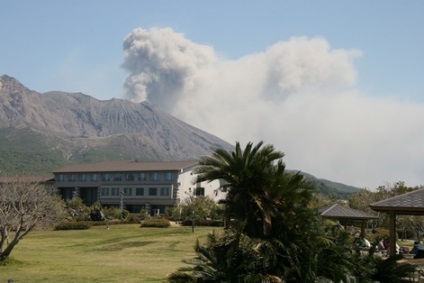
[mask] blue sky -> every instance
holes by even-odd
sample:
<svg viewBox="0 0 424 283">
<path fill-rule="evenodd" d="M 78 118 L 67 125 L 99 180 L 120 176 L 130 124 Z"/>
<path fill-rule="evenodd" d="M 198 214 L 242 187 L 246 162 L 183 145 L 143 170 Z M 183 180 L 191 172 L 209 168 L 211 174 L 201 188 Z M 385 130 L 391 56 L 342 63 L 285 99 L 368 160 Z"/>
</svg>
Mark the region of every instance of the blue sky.
<svg viewBox="0 0 424 283">
<path fill-rule="evenodd" d="M 409 185 L 424 185 L 423 143 L 421 115 L 424 101 L 423 65 L 424 61 L 424 1 L 169 1 L 51 0 L 2 0 L 0 12 L 0 72 L 16 78 L 29 88 L 41 92 L 56 90 L 85 93 L 98 99 L 123 98 L 135 101 L 150 100 L 184 121 L 217 135 L 231 143 L 264 140 L 285 152 L 288 167 L 298 169 L 321 177 L 354 185 L 373 188 L 391 182 L 404 181 Z M 152 50 L 136 45 L 145 57 L 123 48 L 125 38 L 129 46 L 150 40 L 156 44 Z M 175 46 L 176 42 L 191 52 L 172 57 L 168 51 Z M 176 65 L 166 66 L 156 58 L 165 58 Z M 166 84 L 168 77 L 177 78 L 178 85 Z M 241 101 L 244 111 L 231 110 Z M 136 68 L 134 62 L 147 63 Z M 269 116 L 271 111 L 285 114 Z M 217 116 L 227 123 L 225 129 Z M 142 52 L 155 53 L 153 58 Z"/>
</svg>

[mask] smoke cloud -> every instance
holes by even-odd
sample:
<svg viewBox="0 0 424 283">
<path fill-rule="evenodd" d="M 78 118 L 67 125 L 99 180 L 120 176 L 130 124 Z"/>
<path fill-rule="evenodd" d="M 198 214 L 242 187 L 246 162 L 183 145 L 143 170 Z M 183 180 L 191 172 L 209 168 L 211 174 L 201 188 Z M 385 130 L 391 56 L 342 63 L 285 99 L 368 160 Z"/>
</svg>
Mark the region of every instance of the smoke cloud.
<svg viewBox="0 0 424 283">
<path fill-rule="evenodd" d="M 210 65 L 217 59 L 212 48 L 192 43 L 181 34 L 175 32 L 169 28 L 145 30 L 138 28 L 126 37 L 124 41 L 125 62 L 123 64 L 123 68 L 127 70 L 130 74 L 126 80 L 125 85 L 129 99 L 136 101 L 148 100 L 160 106 L 169 111 L 182 94 L 189 90 L 193 82 L 193 77 L 203 68 Z"/>
<path fill-rule="evenodd" d="M 411 186 L 424 184 L 424 175 L 420 173 L 424 167 L 424 132 L 419 130 L 424 127 L 424 105 L 384 98 L 376 98 L 362 93 L 355 88 L 357 76 L 354 61 L 361 56 L 360 50 L 333 49 L 324 38 L 295 37 L 275 44 L 260 53 L 233 60 L 219 58 L 212 47 L 195 43 L 169 28 L 155 28 L 148 30 L 139 28 L 132 31 L 124 40 L 125 60 L 122 67 L 129 73 L 125 83 L 128 98 L 134 101 L 148 100 L 188 123 L 218 136 L 233 144 L 237 141 L 244 143 L 251 141 L 256 142 L 263 140 L 285 153 L 287 166 L 316 176 L 360 187 L 375 188 L 388 182 L 404 181 Z"/>
</svg>

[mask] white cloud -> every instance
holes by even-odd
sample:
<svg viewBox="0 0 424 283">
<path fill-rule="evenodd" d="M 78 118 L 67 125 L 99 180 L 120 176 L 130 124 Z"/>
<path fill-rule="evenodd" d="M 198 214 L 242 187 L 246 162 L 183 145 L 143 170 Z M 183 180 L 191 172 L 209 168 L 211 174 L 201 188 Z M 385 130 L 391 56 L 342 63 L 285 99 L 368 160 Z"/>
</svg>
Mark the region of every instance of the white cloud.
<svg viewBox="0 0 424 283">
<path fill-rule="evenodd" d="M 147 99 L 188 123 L 214 134 L 232 143 L 264 140 L 286 154 L 285 161 L 288 167 L 310 173 L 318 177 L 362 187 L 374 188 L 387 182 L 404 181 L 410 186 L 424 184 L 420 170 L 424 165 L 424 153 L 421 149 L 424 139 L 424 132 L 420 131 L 424 125 L 424 106 L 390 99 L 368 97 L 355 89 L 356 71 L 352 61 L 362 54 L 356 50 L 333 49 L 324 38 L 310 38 L 300 37 L 277 43 L 260 54 L 254 54 L 235 60 L 219 59 L 211 47 L 194 43 L 169 28 L 161 29 L 156 28 L 151 30 L 135 29 L 124 41 L 125 61 L 123 66 L 129 73 L 126 83 L 129 98 L 136 101 Z"/>
</svg>

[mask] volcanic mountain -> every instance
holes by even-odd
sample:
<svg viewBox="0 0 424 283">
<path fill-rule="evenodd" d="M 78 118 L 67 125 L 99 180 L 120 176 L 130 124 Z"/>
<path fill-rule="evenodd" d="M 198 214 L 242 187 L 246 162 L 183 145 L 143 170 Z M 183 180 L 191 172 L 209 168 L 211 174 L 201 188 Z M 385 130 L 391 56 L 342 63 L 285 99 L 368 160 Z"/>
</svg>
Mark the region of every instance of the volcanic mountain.
<svg viewBox="0 0 424 283">
<path fill-rule="evenodd" d="M 232 145 L 213 135 L 192 126 L 164 112 L 158 107 L 147 102 L 135 103 L 120 99 L 102 101 L 81 93 L 69 93 L 58 91 L 39 93 L 27 88 L 14 78 L 5 75 L 0 77 L 0 169 L 4 172 L 15 172 L 38 173 L 47 172 L 62 165 L 79 162 L 86 163 L 114 159 L 138 159 L 142 161 L 161 160 L 182 160 L 197 159 L 203 155 L 210 154 L 213 148 L 232 149 Z"/>
</svg>

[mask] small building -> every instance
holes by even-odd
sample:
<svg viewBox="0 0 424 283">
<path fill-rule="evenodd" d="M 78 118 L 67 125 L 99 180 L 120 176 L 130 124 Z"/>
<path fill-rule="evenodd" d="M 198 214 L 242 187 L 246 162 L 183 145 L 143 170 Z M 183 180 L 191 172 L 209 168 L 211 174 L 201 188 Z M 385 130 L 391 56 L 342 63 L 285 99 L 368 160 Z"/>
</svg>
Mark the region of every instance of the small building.
<svg viewBox="0 0 424 283">
<path fill-rule="evenodd" d="M 361 228 L 360 235 L 361 239 L 365 237 L 365 227 L 367 221 L 372 220 L 378 219 L 378 216 L 372 215 L 368 213 L 358 210 L 343 206 L 339 204 L 332 204 L 334 205 L 327 206 L 319 209 L 318 211 L 322 217 L 341 221 L 345 221 L 353 223 L 359 223 Z"/>
<path fill-rule="evenodd" d="M 76 164 L 53 171 L 55 185 L 63 199 L 69 200 L 79 196 L 87 206 L 97 202 L 104 206 L 111 206 L 122 207 L 130 212 L 137 213 L 144 209 L 151 213 L 163 213 L 166 207 L 172 207 L 190 196 L 207 196 L 216 201 L 225 198 L 225 193 L 220 181 L 195 183 L 196 176 L 192 170 L 198 165 L 198 161 L 176 161 L 142 162 L 131 160 L 118 160 L 92 164 Z"/>
<path fill-rule="evenodd" d="M 418 189 L 413 191 L 399 195 L 383 200 L 370 204 L 370 208 L 374 210 L 374 211 L 386 213 L 389 215 L 389 233 L 390 231 L 389 242 L 392 243 L 396 243 L 397 238 L 396 227 L 396 219 L 397 215 L 424 215 L 424 189 Z M 390 245 L 390 255 L 396 255 L 396 245 Z"/>
</svg>

